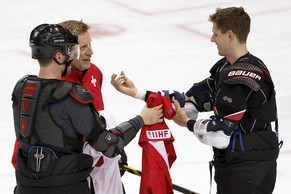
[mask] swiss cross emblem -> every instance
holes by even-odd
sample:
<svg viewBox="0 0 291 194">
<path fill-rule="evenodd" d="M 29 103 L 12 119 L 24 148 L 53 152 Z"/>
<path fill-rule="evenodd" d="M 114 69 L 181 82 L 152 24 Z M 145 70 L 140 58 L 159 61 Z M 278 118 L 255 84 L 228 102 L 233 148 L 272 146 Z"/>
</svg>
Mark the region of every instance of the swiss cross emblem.
<svg viewBox="0 0 291 194">
<path fill-rule="evenodd" d="M 92 75 L 91 77 L 91 82 L 94 86 L 95 87 L 96 87 L 96 83 L 97 81 Z"/>
</svg>

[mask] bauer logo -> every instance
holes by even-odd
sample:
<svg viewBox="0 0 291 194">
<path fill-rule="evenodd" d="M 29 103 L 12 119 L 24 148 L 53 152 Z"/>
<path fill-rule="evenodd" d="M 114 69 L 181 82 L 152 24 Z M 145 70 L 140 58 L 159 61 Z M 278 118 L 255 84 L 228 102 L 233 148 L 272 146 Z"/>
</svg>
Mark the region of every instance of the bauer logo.
<svg viewBox="0 0 291 194">
<path fill-rule="evenodd" d="M 228 75 L 228 77 L 237 76 L 242 76 L 249 77 L 259 80 L 261 80 L 261 76 L 260 76 L 253 72 L 245 71 L 241 70 L 238 70 L 234 71 L 230 71 Z"/>
<path fill-rule="evenodd" d="M 166 129 L 162 130 L 157 130 L 151 131 L 147 131 L 147 138 L 150 139 L 166 139 L 171 137 L 171 133 L 169 129 Z"/>
</svg>

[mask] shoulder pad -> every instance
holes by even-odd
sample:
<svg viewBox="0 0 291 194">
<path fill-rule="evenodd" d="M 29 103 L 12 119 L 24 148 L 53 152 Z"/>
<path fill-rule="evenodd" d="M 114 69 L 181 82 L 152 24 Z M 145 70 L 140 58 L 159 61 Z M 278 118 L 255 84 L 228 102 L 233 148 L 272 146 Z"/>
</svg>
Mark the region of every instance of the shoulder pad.
<svg viewBox="0 0 291 194">
<path fill-rule="evenodd" d="M 26 75 L 24 76 L 20 79 L 18 80 L 16 85 L 25 81 L 29 79 L 37 79 L 37 76 L 35 75 Z"/>
<path fill-rule="evenodd" d="M 56 88 L 53 93 L 52 96 L 54 99 L 59 100 L 60 100 L 67 96 L 71 90 L 73 86 L 73 83 L 66 81 L 62 81 Z"/>
<path fill-rule="evenodd" d="M 12 94 L 12 101 L 16 96 L 20 97 L 22 94 L 23 87 L 25 82 L 29 79 L 35 79 L 38 77 L 34 75 L 26 75 L 24 76 L 20 79 L 17 82 L 14 87 Z"/>
<path fill-rule="evenodd" d="M 93 103 L 94 101 L 94 99 L 90 91 L 82 86 L 83 85 L 75 84 L 72 89 L 70 93 L 71 96 L 76 100 L 81 103 L 86 104 Z"/>
<path fill-rule="evenodd" d="M 240 63 L 240 62 L 229 66 L 225 68 L 221 71 L 221 78 L 224 83 L 232 85 L 240 84 L 245 85 L 252 89 L 252 90 L 257 91 L 261 88 L 261 84 L 263 81 L 263 74 L 262 70 L 258 67 L 254 65 L 247 63 Z"/>
</svg>

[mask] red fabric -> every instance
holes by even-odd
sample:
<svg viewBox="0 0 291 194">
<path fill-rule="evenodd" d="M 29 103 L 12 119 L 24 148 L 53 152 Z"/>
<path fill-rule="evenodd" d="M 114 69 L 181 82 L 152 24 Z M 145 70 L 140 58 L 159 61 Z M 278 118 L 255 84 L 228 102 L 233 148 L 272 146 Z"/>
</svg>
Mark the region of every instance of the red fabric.
<svg viewBox="0 0 291 194">
<path fill-rule="evenodd" d="M 14 149 L 11 161 L 14 168 L 16 169 L 16 159 L 17 153 L 20 147 L 20 144 L 18 140 L 16 138 L 15 142 Z"/>
<path fill-rule="evenodd" d="M 74 82 L 82 85 L 91 92 L 94 98 L 94 107 L 97 111 L 102 110 L 104 110 L 104 106 L 102 94 L 101 90 L 102 86 L 103 79 L 103 75 L 99 68 L 95 65 L 91 63 L 91 64 L 84 76 L 82 72 L 72 69 L 72 70 L 71 74 L 61 78 L 64 80 Z"/>
<path fill-rule="evenodd" d="M 98 167 L 102 166 L 104 163 L 104 156 L 103 158 L 102 154 L 96 163 L 95 166 Z"/>
<path fill-rule="evenodd" d="M 162 194 L 173 194 L 172 182 L 170 176 L 169 169 L 172 165 L 176 158 L 176 155 L 173 144 L 174 139 L 168 127 L 165 122 L 164 122 L 149 126 L 144 126 L 141 131 L 139 143 L 143 150 L 142 155 L 142 175 L 140 189 L 140 194 Z M 149 96 L 147 103 L 148 107 L 153 107 L 163 103 L 164 117 L 168 119 L 172 119 L 176 113 L 168 96 L 162 96 L 158 93 L 154 93 L 152 92 Z M 160 153 L 161 150 L 159 150 L 150 142 L 160 142 L 161 140 L 164 144 L 166 153 Z M 165 161 L 163 155 L 166 155 L 168 161 Z"/>
</svg>

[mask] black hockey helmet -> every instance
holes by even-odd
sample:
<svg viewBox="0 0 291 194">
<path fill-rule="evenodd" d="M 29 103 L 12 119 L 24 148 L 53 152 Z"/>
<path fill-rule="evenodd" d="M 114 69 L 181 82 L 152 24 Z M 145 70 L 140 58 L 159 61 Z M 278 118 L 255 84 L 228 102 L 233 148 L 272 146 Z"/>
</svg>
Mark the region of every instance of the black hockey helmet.
<svg viewBox="0 0 291 194">
<path fill-rule="evenodd" d="M 78 40 L 77 36 L 72 35 L 68 30 L 57 24 L 41 24 L 33 29 L 30 36 L 29 44 L 31 48 L 32 54 L 32 58 L 37 59 L 53 59 L 55 50 L 58 49 L 64 54 L 70 56 L 72 49 L 74 45 L 78 44 Z"/>
</svg>

